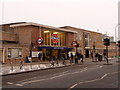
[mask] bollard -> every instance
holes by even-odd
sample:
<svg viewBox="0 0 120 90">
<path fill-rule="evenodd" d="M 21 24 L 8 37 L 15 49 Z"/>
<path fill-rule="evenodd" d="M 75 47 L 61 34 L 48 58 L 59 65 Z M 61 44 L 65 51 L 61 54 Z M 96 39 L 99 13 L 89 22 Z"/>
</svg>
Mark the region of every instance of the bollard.
<svg viewBox="0 0 120 90">
<path fill-rule="evenodd" d="M 31 57 L 28 57 L 28 59 L 30 62 L 30 69 L 32 69 L 32 61 Z"/>
<path fill-rule="evenodd" d="M 54 66 L 54 60 L 52 58 L 51 63 L 51 65 Z"/>
<path fill-rule="evenodd" d="M 13 62 L 10 62 L 11 68 L 10 72 L 14 72 L 13 67 Z"/>
<path fill-rule="evenodd" d="M 22 69 L 23 71 L 23 61 L 20 61 L 20 67 L 19 65 L 21 71 Z"/>
<path fill-rule="evenodd" d="M 32 61 L 30 61 L 30 69 L 32 69 Z"/>
<path fill-rule="evenodd" d="M 40 69 L 40 60 L 38 60 L 38 69 Z"/>
</svg>

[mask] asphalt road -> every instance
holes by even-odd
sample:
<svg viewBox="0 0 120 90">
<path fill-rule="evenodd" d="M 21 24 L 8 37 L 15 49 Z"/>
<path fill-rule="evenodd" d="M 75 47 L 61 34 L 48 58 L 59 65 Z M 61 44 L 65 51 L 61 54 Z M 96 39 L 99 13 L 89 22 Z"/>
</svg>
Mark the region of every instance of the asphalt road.
<svg viewBox="0 0 120 90">
<path fill-rule="evenodd" d="M 70 90 L 76 88 L 111 88 L 118 88 L 118 81 L 119 81 L 118 77 L 119 75 L 118 62 L 117 62 L 114 60 L 112 60 L 112 65 L 102 65 L 106 62 L 95 62 L 85 63 L 82 65 L 75 65 L 67 67 L 59 68 L 44 70 L 33 72 L 26 73 L 20 74 L 15 75 L 3 76 L 2 81 L 3 79 L 3 88 L 65 88 L 66 90 Z"/>
</svg>

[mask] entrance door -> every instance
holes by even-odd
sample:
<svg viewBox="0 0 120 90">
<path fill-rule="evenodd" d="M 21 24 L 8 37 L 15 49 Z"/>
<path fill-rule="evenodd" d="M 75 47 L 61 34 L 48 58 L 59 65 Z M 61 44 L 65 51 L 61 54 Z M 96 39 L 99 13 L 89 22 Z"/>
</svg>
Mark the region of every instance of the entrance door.
<svg viewBox="0 0 120 90">
<path fill-rule="evenodd" d="M 0 49 L 0 63 L 3 63 L 3 51 L 4 50 Z"/>
<path fill-rule="evenodd" d="M 89 50 L 85 50 L 85 57 L 88 58 L 89 58 Z"/>
</svg>

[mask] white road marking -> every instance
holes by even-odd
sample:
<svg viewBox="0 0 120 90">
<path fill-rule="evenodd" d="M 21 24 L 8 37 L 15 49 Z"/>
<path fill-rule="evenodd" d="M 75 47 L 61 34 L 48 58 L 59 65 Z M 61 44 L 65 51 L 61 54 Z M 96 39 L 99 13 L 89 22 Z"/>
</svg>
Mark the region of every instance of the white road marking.
<svg viewBox="0 0 120 90">
<path fill-rule="evenodd" d="M 7 84 L 12 85 L 14 83 L 10 82 L 7 82 Z"/>
<path fill-rule="evenodd" d="M 109 74 L 104 74 L 106 75 L 103 75 L 100 79 L 106 78 L 105 77 Z"/>
<path fill-rule="evenodd" d="M 16 84 L 16 86 L 21 86 L 22 87 L 24 85 L 20 84 Z"/>
<path fill-rule="evenodd" d="M 100 66 L 101 69 L 103 66 Z"/>
<path fill-rule="evenodd" d="M 69 87 L 67 90 L 71 90 L 71 89 L 76 87 L 77 85 L 85 83 L 93 82 L 104 79 L 107 75 L 112 74 L 119 73 L 117 72 L 114 72 L 105 74 L 100 78 L 99 78 L 87 81 L 79 82 Z"/>
<path fill-rule="evenodd" d="M 27 81 L 23 80 L 26 82 L 22 82 L 21 84 L 16 84 L 16 86 L 24 86 L 22 85 L 33 83 L 42 81 L 47 80 L 53 79 L 64 76 L 65 75 L 73 74 L 78 73 L 82 71 L 82 72 L 87 70 L 87 67 L 85 67 L 85 68 L 78 72 L 68 73 L 67 72 L 69 71 L 62 72 L 62 74 L 60 75 L 55 76 L 45 79 L 35 80 Z M 27 80 L 27 79 L 26 78 L 26 80 Z"/>
<path fill-rule="evenodd" d="M 18 83 L 22 82 L 29 81 L 38 77 L 32 77 L 34 78 L 25 79 L 18 82 Z M 67 73 L 69 71 L 64 71 L 66 72 L 61 72 L 63 73 Z M 58 75 L 62 73 L 57 73 L 59 74 L 52 74 L 54 75 Z"/>
</svg>

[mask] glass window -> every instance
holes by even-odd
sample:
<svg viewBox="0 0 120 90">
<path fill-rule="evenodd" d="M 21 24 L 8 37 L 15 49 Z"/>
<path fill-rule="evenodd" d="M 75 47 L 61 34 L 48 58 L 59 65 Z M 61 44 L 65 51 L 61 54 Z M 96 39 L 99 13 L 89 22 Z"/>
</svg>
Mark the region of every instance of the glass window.
<svg viewBox="0 0 120 90">
<path fill-rule="evenodd" d="M 66 36 L 65 32 L 60 32 L 52 30 L 48 30 L 46 28 L 43 32 L 44 45 L 57 46 L 65 46 L 66 44 L 66 39 L 65 34 Z"/>
<path fill-rule="evenodd" d="M 22 48 L 8 48 L 8 58 L 22 58 Z"/>
<path fill-rule="evenodd" d="M 89 34 L 90 33 L 85 33 L 85 47 L 89 47 L 89 36 L 90 38 Z"/>
</svg>

